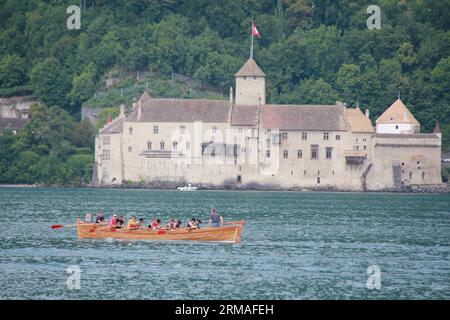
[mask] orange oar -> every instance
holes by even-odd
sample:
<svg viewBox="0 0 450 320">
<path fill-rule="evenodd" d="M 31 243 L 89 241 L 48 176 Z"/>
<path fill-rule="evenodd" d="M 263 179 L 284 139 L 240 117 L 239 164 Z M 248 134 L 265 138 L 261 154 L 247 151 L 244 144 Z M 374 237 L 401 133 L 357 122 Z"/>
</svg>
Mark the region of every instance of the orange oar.
<svg viewBox="0 0 450 320">
<path fill-rule="evenodd" d="M 74 227 L 78 225 L 53 225 L 52 224 L 51 229 L 57 229 L 65 227 Z"/>
</svg>

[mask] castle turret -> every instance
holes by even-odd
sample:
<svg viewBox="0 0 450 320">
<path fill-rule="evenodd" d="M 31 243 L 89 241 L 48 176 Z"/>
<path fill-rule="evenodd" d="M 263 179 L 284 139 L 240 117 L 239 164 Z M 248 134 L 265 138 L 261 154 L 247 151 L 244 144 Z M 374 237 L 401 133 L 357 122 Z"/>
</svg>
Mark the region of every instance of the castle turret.
<svg viewBox="0 0 450 320">
<path fill-rule="evenodd" d="M 403 134 L 420 133 L 420 124 L 400 99 L 397 99 L 376 121 L 376 132 L 379 133 L 399 134 Z"/>
<path fill-rule="evenodd" d="M 265 86 L 266 76 L 258 66 L 253 58 L 250 58 L 235 75 L 236 81 L 236 92 L 235 103 L 238 105 L 260 105 L 266 103 L 266 90 Z"/>
</svg>

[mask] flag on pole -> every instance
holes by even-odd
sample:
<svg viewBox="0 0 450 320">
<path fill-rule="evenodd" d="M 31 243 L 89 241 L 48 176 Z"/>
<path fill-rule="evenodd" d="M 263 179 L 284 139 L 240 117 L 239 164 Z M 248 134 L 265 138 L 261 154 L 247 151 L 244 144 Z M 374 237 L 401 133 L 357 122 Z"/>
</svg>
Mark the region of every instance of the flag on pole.
<svg viewBox="0 0 450 320">
<path fill-rule="evenodd" d="M 252 36 L 257 36 L 259 39 L 260 35 L 260 34 L 255 25 L 253 19 L 252 21 Z"/>
</svg>

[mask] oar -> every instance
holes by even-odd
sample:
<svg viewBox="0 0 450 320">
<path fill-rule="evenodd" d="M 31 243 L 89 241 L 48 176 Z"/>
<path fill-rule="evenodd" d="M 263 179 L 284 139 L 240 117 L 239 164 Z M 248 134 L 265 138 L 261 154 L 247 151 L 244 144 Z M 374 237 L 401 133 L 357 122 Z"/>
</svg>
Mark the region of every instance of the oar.
<svg viewBox="0 0 450 320">
<path fill-rule="evenodd" d="M 74 227 L 78 226 L 77 224 L 69 225 L 63 225 L 58 224 L 54 225 L 51 225 L 51 229 L 57 229 L 65 227 Z M 82 225 L 95 225 L 92 223 L 85 223 Z"/>
<path fill-rule="evenodd" d="M 56 224 L 58 225 L 53 225 L 52 224 L 51 229 L 57 229 L 65 227 L 73 227 L 77 226 L 76 224 L 72 225 L 60 225 Z"/>
</svg>

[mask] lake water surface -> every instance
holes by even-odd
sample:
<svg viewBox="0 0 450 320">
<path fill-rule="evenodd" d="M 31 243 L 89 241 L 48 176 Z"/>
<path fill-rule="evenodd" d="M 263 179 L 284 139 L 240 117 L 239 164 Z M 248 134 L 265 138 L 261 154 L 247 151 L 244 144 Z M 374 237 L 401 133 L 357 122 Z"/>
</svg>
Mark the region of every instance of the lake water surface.
<svg viewBox="0 0 450 320">
<path fill-rule="evenodd" d="M 0 233 L 0 299 L 303 299 L 450 299 L 450 195 L 420 194 L 274 192 L 231 192 L 209 191 L 187 192 L 142 190 L 9 188 L 0 188 L 0 205 L 3 224 Z M 207 223 L 210 207 L 215 207 L 226 220 L 246 219 L 242 241 L 238 244 L 183 243 L 105 240 L 78 240 L 75 228 L 50 229 L 50 225 L 60 223 L 73 223 L 88 211 L 97 211 L 103 208 L 108 216 L 115 212 L 137 213 L 148 221 L 154 217 L 160 217 L 165 223 L 171 216 L 185 221 L 195 215 Z M 81 271 L 80 290 L 69 290 L 66 284 L 68 266 L 77 265 Z M 381 271 L 381 289 L 367 289 L 367 267 L 377 265 Z"/>
</svg>

